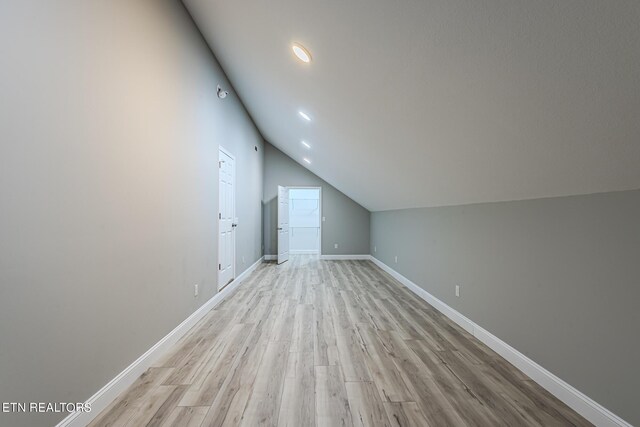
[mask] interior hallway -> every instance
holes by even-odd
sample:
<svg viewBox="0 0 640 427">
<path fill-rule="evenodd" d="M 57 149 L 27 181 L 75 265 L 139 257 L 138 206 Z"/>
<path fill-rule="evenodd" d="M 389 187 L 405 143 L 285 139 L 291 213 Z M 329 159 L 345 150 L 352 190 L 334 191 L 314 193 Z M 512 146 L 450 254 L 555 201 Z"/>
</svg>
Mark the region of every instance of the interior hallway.
<svg viewBox="0 0 640 427">
<path fill-rule="evenodd" d="M 316 256 L 298 255 L 283 265 L 264 263 L 233 294 L 214 309 L 161 360 L 95 419 L 91 426 L 183 425 L 187 426 L 256 425 L 325 426 L 448 426 L 591 425 L 581 417 L 480 342 L 439 313 L 369 261 L 321 261 Z"/>
</svg>

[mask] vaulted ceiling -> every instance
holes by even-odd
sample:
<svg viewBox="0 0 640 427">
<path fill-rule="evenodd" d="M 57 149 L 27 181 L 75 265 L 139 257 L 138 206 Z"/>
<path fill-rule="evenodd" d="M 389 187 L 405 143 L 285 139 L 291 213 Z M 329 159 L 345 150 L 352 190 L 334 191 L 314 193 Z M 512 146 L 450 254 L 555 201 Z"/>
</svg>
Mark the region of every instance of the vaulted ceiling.
<svg viewBox="0 0 640 427">
<path fill-rule="evenodd" d="M 640 5 L 638 1 L 567 0 L 515 1 L 481 0 L 333 0 L 311 1 L 289 0 L 183 0 L 266 140 L 370 210 L 379 210 L 533 198 L 640 188 Z M 313 54 L 310 64 L 301 63 L 291 52 L 292 42 L 301 43 Z M 309 123 L 297 116 L 302 109 L 313 118 Z M 310 151 L 300 143 L 308 140 Z"/>
</svg>

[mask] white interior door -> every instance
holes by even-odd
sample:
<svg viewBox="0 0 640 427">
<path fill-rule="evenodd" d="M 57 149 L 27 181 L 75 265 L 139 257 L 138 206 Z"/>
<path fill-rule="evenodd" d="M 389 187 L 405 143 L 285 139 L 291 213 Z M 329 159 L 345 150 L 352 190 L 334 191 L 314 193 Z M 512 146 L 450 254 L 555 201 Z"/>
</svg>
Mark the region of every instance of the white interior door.
<svg viewBox="0 0 640 427">
<path fill-rule="evenodd" d="M 278 215 L 277 219 L 278 223 L 278 245 L 277 263 L 281 264 L 289 259 L 289 189 L 286 187 L 278 186 Z"/>
<path fill-rule="evenodd" d="M 219 259 L 219 267 L 218 288 L 219 290 L 235 278 L 235 231 L 237 224 L 235 218 L 235 159 L 224 149 L 220 147 L 219 154 Z"/>
</svg>

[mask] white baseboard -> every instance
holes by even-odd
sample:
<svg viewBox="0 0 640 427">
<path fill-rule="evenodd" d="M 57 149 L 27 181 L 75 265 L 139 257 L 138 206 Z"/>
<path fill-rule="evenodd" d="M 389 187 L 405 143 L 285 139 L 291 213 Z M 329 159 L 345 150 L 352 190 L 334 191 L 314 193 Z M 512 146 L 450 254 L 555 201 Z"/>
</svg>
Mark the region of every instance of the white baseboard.
<svg viewBox="0 0 640 427">
<path fill-rule="evenodd" d="M 371 259 L 371 256 L 367 254 L 358 254 L 354 255 L 320 255 L 320 259 L 325 260 L 367 260 Z M 264 255 L 264 260 L 266 261 L 277 260 L 277 255 Z M 302 252 L 290 252 L 291 256 L 298 253 L 302 254 Z"/>
<path fill-rule="evenodd" d="M 322 255 L 321 254 L 320 259 L 325 260 L 367 260 L 371 259 L 371 256 L 367 254 L 366 255 L 360 254 L 356 254 L 352 255 L 348 254 L 349 255 Z"/>
<path fill-rule="evenodd" d="M 325 260 L 368 260 L 372 257 L 367 254 L 357 254 L 355 255 L 320 255 L 320 259 Z M 264 255 L 265 261 L 277 260 L 277 255 Z M 291 255 L 298 254 L 296 253 L 302 254 L 302 252 L 290 252 Z"/>
<path fill-rule="evenodd" d="M 290 252 L 289 253 L 293 255 L 298 254 L 306 254 L 310 255 L 314 254 L 318 254 L 318 250 L 290 250 Z"/>
<path fill-rule="evenodd" d="M 91 412 L 79 412 L 71 413 L 55 427 L 83 427 L 87 425 L 120 394 L 124 391 L 137 379 L 174 344 L 181 338 L 211 310 L 238 287 L 263 261 L 263 256 L 215 295 L 135 361 L 121 372 L 86 401 L 91 404 Z"/>
<path fill-rule="evenodd" d="M 631 425 L 569 384 L 564 381 L 480 326 L 423 289 L 373 256 L 369 256 L 369 259 L 413 292 L 496 352 L 556 397 L 596 426 L 603 427 L 632 427 Z"/>
</svg>

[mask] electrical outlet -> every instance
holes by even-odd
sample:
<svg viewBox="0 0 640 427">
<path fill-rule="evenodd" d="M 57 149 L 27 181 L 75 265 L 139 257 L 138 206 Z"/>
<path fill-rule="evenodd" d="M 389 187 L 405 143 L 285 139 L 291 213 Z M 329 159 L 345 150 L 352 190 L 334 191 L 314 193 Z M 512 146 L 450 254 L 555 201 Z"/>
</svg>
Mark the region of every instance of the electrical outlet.
<svg viewBox="0 0 640 427">
<path fill-rule="evenodd" d="M 325 222 L 325 216 L 322 216 L 322 222 Z"/>
<path fill-rule="evenodd" d="M 399 262 L 398 261 L 398 257 L 396 254 L 395 259 L 395 263 Z"/>
<path fill-rule="evenodd" d="M 455 285 L 455 296 L 458 297 L 460 296 L 460 287 L 459 285 Z"/>
<path fill-rule="evenodd" d="M 196 284 L 194 286 L 194 297 L 197 297 L 199 294 L 199 286 L 200 285 Z"/>
<path fill-rule="evenodd" d="M 335 243 L 334 246 L 335 249 L 339 248 L 338 247 L 338 243 Z"/>
<path fill-rule="evenodd" d="M 377 252 L 377 248 L 378 247 L 374 246 L 374 252 Z"/>
</svg>

